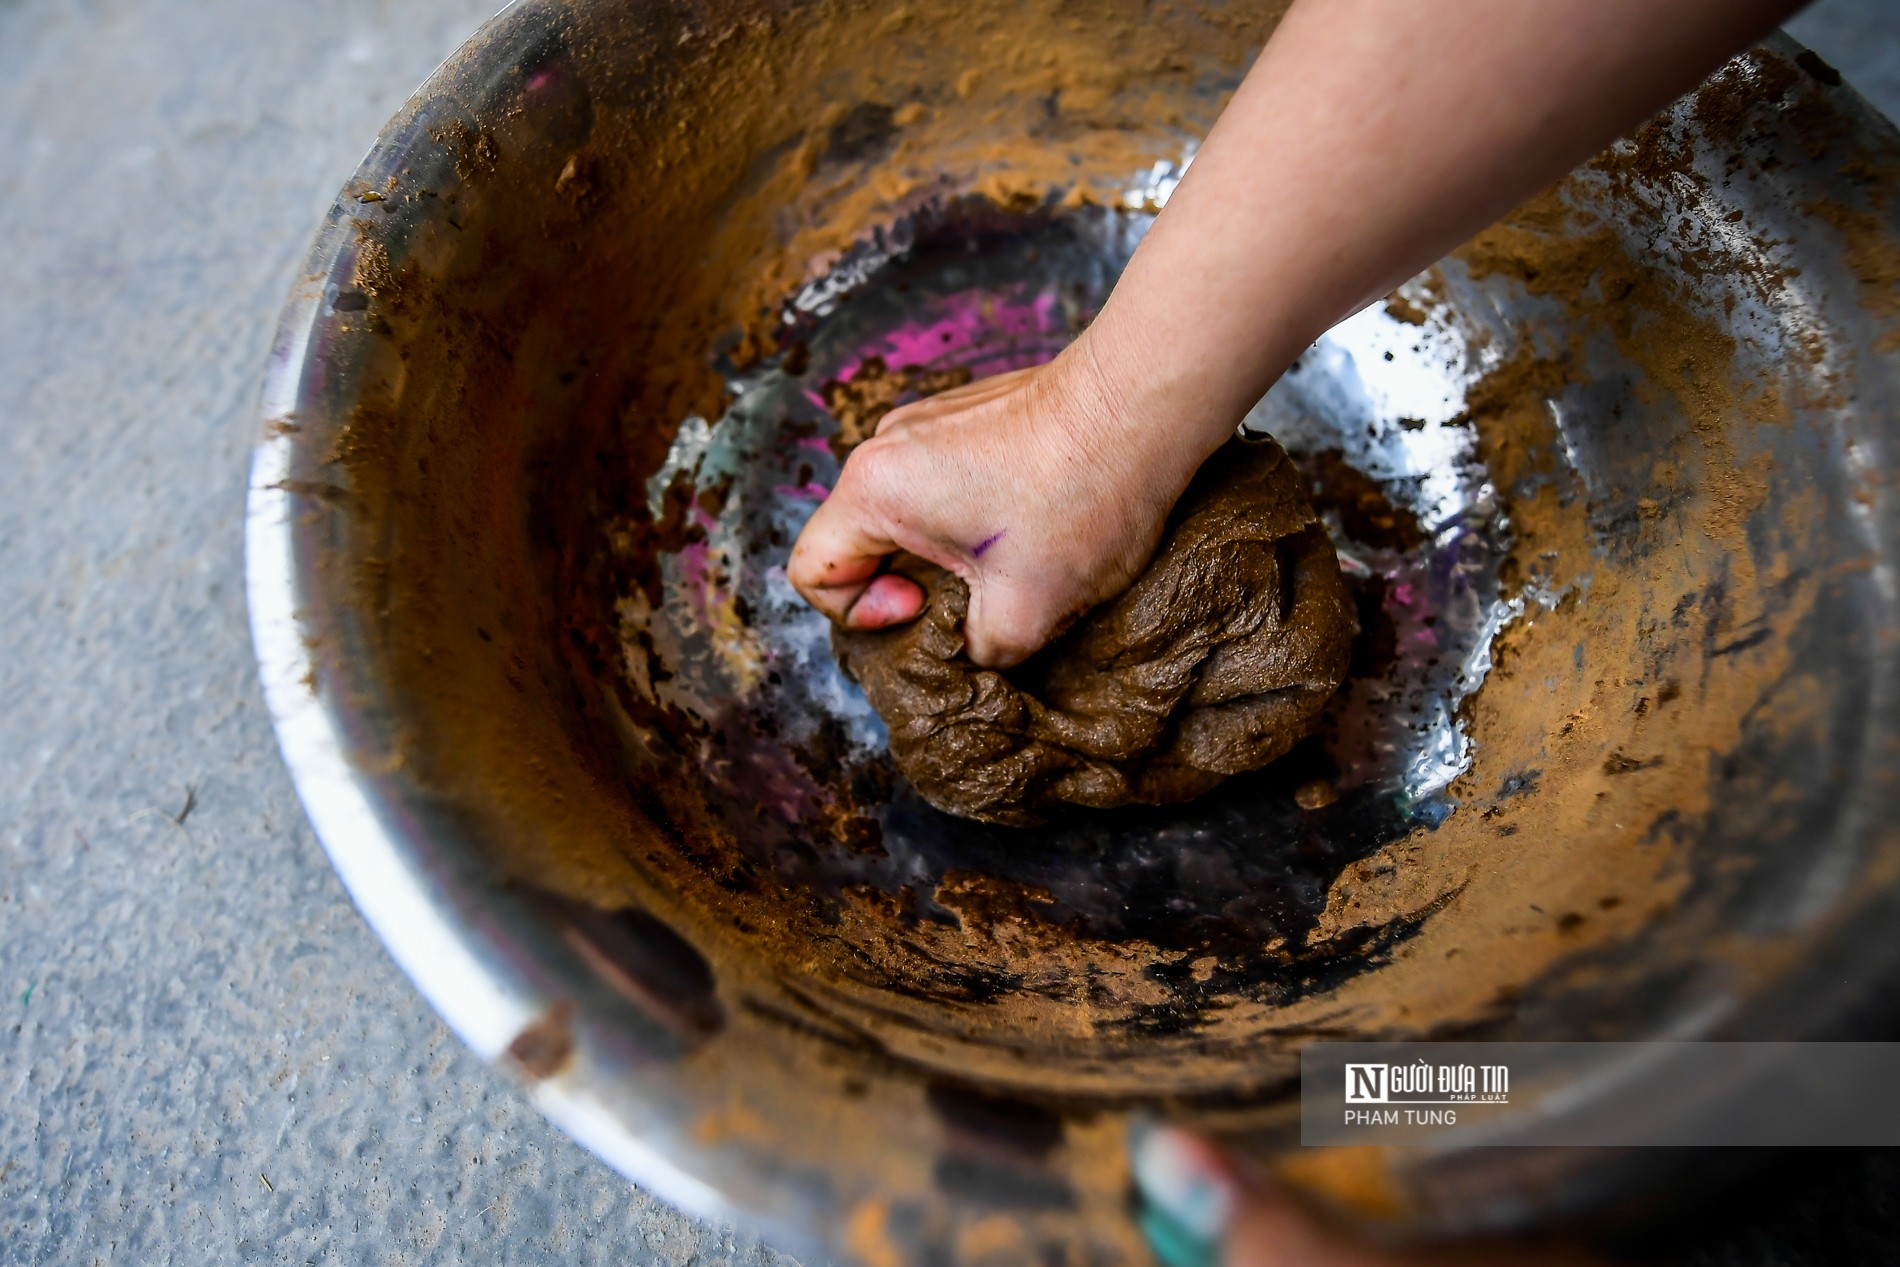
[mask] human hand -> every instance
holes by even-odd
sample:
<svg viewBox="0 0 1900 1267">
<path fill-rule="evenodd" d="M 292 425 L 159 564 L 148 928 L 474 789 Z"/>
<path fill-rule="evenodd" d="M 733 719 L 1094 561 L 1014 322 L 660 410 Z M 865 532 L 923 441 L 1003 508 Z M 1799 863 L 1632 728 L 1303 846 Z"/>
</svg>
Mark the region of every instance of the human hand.
<svg viewBox="0 0 1900 1267">
<path fill-rule="evenodd" d="M 1321 1222 L 1290 1197 L 1249 1183 L 1236 1166 L 1208 1141 L 1171 1127 L 1141 1128 L 1131 1135 L 1131 1165 L 1141 1198 L 1140 1217 L 1144 1232 L 1163 1267 L 1590 1267 L 1597 1267 L 1601 1260 L 1575 1247 L 1538 1243 L 1475 1243 L 1414 1249 L 1397 1249 L 1372 1245 Z"/>
<path fill-rule="evenodd" d="M 1797 0 L 1690 0 L 1659 7 L 1642 0 L 1565 0 L 1530 7 L 1507 0 L 1397 7 L 1375 0 L 1302 0 L 1290 9 L 1087 332 L 1048 367 L 1004 375 L 891 412 L 847 464 L 836 489 L 803 531 L 787 572 L 795 587 L 828 616 L 857 629 L 879 628 L 915 617 L 923 597 L 913 581 L 881 571 L 886 556 L 905 550 L 960 574 L 971 589 L 966 651 L 979 664 L 1002 667 L 1027 657 L 1073 615 L 1120 590 L 1149 558 L 1167 511 L 1197 468 L 1307 343 L 1611 140 L 1795 8 Z"/>
<path fill-rule="evenodd" d="M 851 452 L 836 487 L 803 529 L 786 570 L 794 587 L 825 615 L 854 629 L 877 629 L 914 618 L 922 610 L 923 590 L 907 577 L 880 570 L 887 555 L 905 551 L 960 575 L 971 592 L 964 628 L 967 653 L 976 664 L 1002 668 L 1028 657 L 1077 614 L 1123 590 L 1152 555 L 1169 510 L 1204 455 L 1156 461 L 1152 450 L 1168 433 L 1167 419 L 1135 415 L 1149 406 L 1115 387 L 1085 335 L 1048 365 L 999 375 L 895 409 L 881 420 L 875 435 Z"/>
</svg>

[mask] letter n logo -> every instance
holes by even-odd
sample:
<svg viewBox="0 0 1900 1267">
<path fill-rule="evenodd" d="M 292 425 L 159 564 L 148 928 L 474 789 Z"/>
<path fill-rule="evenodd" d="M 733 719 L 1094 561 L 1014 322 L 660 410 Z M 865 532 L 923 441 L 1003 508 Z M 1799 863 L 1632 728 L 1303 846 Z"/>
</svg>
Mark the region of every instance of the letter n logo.
<svg viewBox="0 0 1900 1267">
<path fill-rule="evenodd" d="M 1346 1077 L 1346 1103 L 1387 1103 L 1387 1064 L 1347 1063 L 1345 1067 Z"/>
</svg>

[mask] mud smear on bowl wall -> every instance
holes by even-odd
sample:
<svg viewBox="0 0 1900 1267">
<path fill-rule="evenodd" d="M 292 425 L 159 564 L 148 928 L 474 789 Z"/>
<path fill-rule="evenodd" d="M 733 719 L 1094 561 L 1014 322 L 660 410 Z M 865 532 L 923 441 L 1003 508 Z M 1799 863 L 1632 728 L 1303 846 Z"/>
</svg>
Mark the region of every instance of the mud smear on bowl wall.
<svg viewBox="0 0 1900 1267">
<path fill-rule="evenodd" d="M 1874 298 L 1843 319 L 1789 262 L 1820 213 L 1732 219 L 1726 181 L 1769 181 L 1794 162 L 1838 163 L 1820 90 L 1771 53 L 1741 58 L 1691 102 L 1540 198 L 1314 349 L 1256 414 L 1307 470 L 1357 590 L 1363 629 L 1351 676 L 1320 735 L 1275 766 L 1187 807 L 1093 815 L 1022 833 L 937 816 L 892 777 L 874 716 L 836 675 L 825 628 L 783 585 L 782 557 L 839 466 L 827 396 L 897 371 L 905 392 L 1044 360 L 1086 323 L 1272 21 L 1165 5 L 530 10 L 511 19 L 527 55 L 501 79 L 469 77 L 406 120 L 435 139 L 437 166 L 351 195 L 361 243 L 333 298 L 335 423 L 299 448 L 317 596 L 340 611 L 312 686 L 384 719 L 382 760 L 588 945 L 634 1007 L 671 1027 L 682 1139 L 824 1190 L 862 1257 L 925 1240 L 1005 1258 L 1046 1240 L 1128 1253 L 1119 1137 L 1128 1107 L 1158 1107 L 1228 1131 L 1284 1128 L 1297 1042 L 1313 1036 L 1628 1037 L 1755 988 L 1800 951 L 1769 908 L 1812 858 L 1784 838 L 1848 784 L 1874 658 L 1870 531 L 1853 508 L 1886 494 L 1846 453 L 1857 369 L 1832 322 L 1894 319 Z M 1878 224 L 1895 188 L 1891 155 L 1874 155 L 1836 254 L 1880 284 Z"/>
</svg>

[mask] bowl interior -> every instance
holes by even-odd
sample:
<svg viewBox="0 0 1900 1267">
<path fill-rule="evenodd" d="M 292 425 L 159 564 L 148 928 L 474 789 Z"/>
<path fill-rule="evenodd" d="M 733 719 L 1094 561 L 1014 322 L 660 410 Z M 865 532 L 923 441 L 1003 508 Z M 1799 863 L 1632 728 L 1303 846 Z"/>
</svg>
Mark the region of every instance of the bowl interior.
<svg viewBox="0 0 1900 1267">
<path fill-rule="evenodd" d="M 1856 932 L 1890 894 L 1896 850 L 1880 811 L 1891 736 L 1888 426 L 1897 396 L 1894 279 L 1867 264 L 1891 240 L 1894 132 L 1771 47 L 1738 59 L 1698 94 L 1314 346 L 1247 420 L 1295 454 L 1332 529 L 1361 610 L 1352 674 L 1319 733 L 1280 763 L 1186 806 L 1083 815 L 1034 831 L 961 822 L 924 806 L 889 767 L 880 724 L 830 658 L 826 628 L 783 580 L 790 541 L 837 473 L 837 418 L 947 382 L 1047 360 L 1090 319 L 1273 17 L 1112 3 L 887 9 L 518 4 L 412 101 L 337 205 L 294 418 L 283 418 L 312 678 L 363 772 L 430 857 L 492 878 L 491 929 L 559 1003 L 560 1043 L 515 1052 L 531 1076 L 581 1083 L 673 1160 L 752 1206 L 842 1227 L 845 1248 L 874 1259 L 879 1237 L 982 1257 L 1050 1243 L 1082 1257 L 1130 1251 L 1119 1134 L 1131 1109 L 1185 1116 L 1264 1148 L 1288 1139 L 1296 1046 L 1307 1038 L 1789 1036 L 1823 1027 L 1846 1003 L 1811 980 L 1868 982 L 1886 970 Z M 1384 1173 L 1384 1212 L 1401 1222 L 1473 1225 L 1510 1203 L 1506 1176 L 1452 1198 Z M 1366 1187 L 1309 1169 L 1298 1176 L 1344 1202 Z"/>
</svg>

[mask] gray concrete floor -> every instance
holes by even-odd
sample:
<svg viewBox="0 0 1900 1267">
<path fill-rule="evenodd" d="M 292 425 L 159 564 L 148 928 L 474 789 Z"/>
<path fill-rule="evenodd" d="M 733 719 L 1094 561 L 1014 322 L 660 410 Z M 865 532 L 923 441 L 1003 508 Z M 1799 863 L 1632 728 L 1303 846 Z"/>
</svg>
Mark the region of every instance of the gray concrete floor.
<svg viewBox="0 0 1900 1267">
<path fill-rule="evenodd" d="M 402 97 L 497 4 L 490 0 L 0 0 L 0 581 L 0 1264 L 712 1264 L 778 1258 L 739 1232 L 690 1222 L 618 1180 L 544 1123 L 503 1077 L 472 1059 L 430 1014 L 354 913 L 305 823 L 280 764 L 253 680 L 240 581 L 241 504 L 257 384 L 274 316 L 321 209 Z M 1844 1249 L 1895 1235 L 1894 1168 L 1877 1154 L 1845 1159 L 1728 1232 L 1690 1235 L 1677 1257 L 1708 1264 L 1871 1262 Z M 1794 27 L 1891 112 L 1900 115 L 1900 8 L 1880 0 L 1826 0 Z"/>
</svg>

